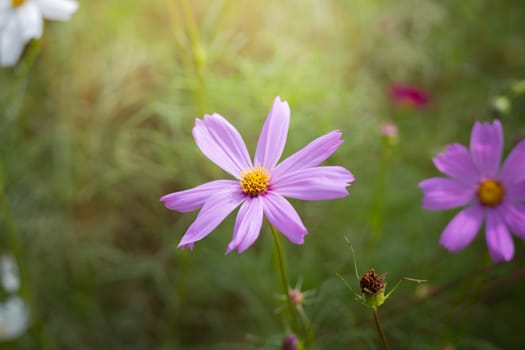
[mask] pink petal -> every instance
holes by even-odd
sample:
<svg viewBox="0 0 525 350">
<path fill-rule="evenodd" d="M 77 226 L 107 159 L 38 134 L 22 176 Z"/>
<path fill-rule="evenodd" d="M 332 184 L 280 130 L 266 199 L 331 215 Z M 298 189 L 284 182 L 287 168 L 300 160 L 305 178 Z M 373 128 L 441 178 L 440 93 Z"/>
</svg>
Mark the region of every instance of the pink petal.
<svg viewBox="0 0 525 350">
<path fill-rule="evenodd" d="M 229 244 L 225 254 L 227 254 L 236 249 L 241 253 L 247 249 L 255 242 L 259 235 L 262 226 L 263 216 L 263 198 L 259 196 L 257 197 L 247 197 L 240 209 L 236 219 L 234 230 L 233 239 Z"/>
<path fill-rule="evenodd" d="M 43 20 L 42 15 L 37 7 L 34 3 L 30 2 L 26 2 L 21 6 L 16 9 L 16 15 L 18 18 L 22 32 L 21 34 L 24 39 L 27 40 L 33 39 L 41 37 L 43 29 Z"/>
<path fill-rule="evenodd" d="M 254 160 L 255 166 L 262 166 L 270 170 L 274 168 L 282 154 L 286 141 L 290 118 L 290 109 L 287 102 L 282 102 L 280 97 L 276 97 L 272 107 L 263 126 L 258 142 Z"/>
<path fill-rule="evenodd" d="M 440 244 L 448 250 L 452 252 L 458 252 L 466 247 L 472 241 L 479 230 L 483 221 L 484 209 L 479 205 L 473 205 L 462 210 L 451 220 L 442 233 L 440 240 Z"/>
<path fill-rule="evenodd" d="M 518 202 L 525 201 L 525 180 L 522 181 L 517 183 L 503 183 L 503 186 L 505 190 L 505 200 L 513 202 Z"/>
<path fill-rule="evenodd" d="M 193 251 L 195 244 L 193 243 L 189 243 L 184 245 L 179 245 L 178 248 L 182 249 L 180 250 L 189 249 L 191 251 Z"/>
<path fill-rule="evenodd" d="M 522 239 L 525 239 L 525 205 L 518 203 L 514 203 L 510 204 L 506 204 L 501 207 L 500 213 L 503 217 L 511 232 L 515 233 L 519 237 Z"/>
<path fill-rule="evenodd" d="M 304 226 L 301 219 L 296 211 L 288 201 L 279 194 L 269 192 L 263 197 L 264 201 L 264 212 L 269 221 L 276 229 L 287 237 L 292 243 L 299 244 L 304 244 L 304 237 L 307 233 L 307 230 Z"/>
<path fill-rule="evenodd" d="M 489 209 L 487 211 L 486 232 L 486 238 L 489 251 L 494 262 L 506 261 L 510 261 L 514 254 L 514 246 L 512 238 L 507 228 L 503 219 L 500 215 L 497 210 Z"/>
<path fill-rule="evenodd" d="M 390 89 L 391 98 L 396 102 L 401 103 L 407 102 L 415 106 L 423 106 L 429 103 L 430 98 L 428 96 L 423 90 L 412 85 L 394 84 Z"/>
<path fill-rule="evenodd" d="M 200 240 L 207 236 L 209 234 L 246 198 L 241 191 L 235 190 L 237 191 L 227 191 L 217 192 L 206 201 L 195 220 L 190 226 L 182 238 L 179 244 L 179 247 L 189 246 L 190 244 Z"/>
<path fill-rule="evenodd" d="M 515 146 L 505 161 L 500 174 L 500 179 L 504 182 L 508 184 L 525 181 L 525 140 L 523 140 Z"/>
<path fill-rule="evenodd" d="M 437 169 L 444 174 L 457 179 L 467 184 L 472 184 L 477 183 L 481 180 L 481 176 L 475 165 L 467 148 L 460 144 L 454 144 L 446 146 L 445 152 L 443 152 L 437 155 L 433 160 L 434 163 Z"/>
<path fill-rule="evenodd" d="M 63 21 L 68 20 L 71 16 L 78 8 L 78 3 L 74 1 L 70 0 L 34 0 L 40 9 L 43 15 L 46 19 L 55 20 L 59 20 Z"/>
<path fill-rule="evenodd" d="M 300 170 L 318 166 L 321 163 L 334 153 L 342 143 L 340 131 L 333 131 L 316 139 L 303 148 L 286 159 L 282 162 L 272 171 L 272 175 L 275 179 L 285 175 L 289 172 L 294 172 Z"/>
<path fill-rule="evenodd" d="M 228 121 L 218 114 L 214 114 L 211 116 L 207 114 L 203 120 L 196 119 L 196 123 L 193 129 L 193 136 L 199 148 L 207 157 L 224 170 L 239 179 L 241 171 L 252 166 L 246 146 L 241 136 L 238 132 Z"/>
<path fill-rule="evenodd" d="M 232 180 L 215 180 L 187 190 L 172 193 L 164 196 L 160 199 L 165 205 L 169 209 L 181 212 L 188 212 L 193 211 L 202 207 L 208 198 L 212 196 L 217 192 L 222 191 L 226 188 L 231 188 L 232 192 L 240 188 L 239 182 Z"/>
<path fill-rule="evenodd" d="M 476 122 L 472 130 L 470 146 L 471 155 L 473 160 L 480 172 L 482 177 L 490 178 L 494 178 L 497 176 L 503 149 L 503 133 L 501 124 L 499 120 L 495 120 L 492 125 L 488 123 L 482 123 Z"/>
<path fill-rule="evenodd" d="M 444 210 L 459 207 L 467 204 L 476 199 L 476 187 L 466 185 L 453 179 L 443 178 L 431 178 L 420 182 L 419 187 L 424 191 L 423 204 L 423 208 L 430 210 Z"/>
<path fill-rule="evenodd" d="M 271 184 L 272 191 L 278 193 L 282 196 L 305 200 L 326 200 L 340 198 L 347 196 L 348 192 L 346 188 L 350 183 L 354 181 L 354 176 L 345 168 L 338 166 L 325 166 L 323 167 L 316 167 L 302 170 L 287 174 Z"/>
</svg>

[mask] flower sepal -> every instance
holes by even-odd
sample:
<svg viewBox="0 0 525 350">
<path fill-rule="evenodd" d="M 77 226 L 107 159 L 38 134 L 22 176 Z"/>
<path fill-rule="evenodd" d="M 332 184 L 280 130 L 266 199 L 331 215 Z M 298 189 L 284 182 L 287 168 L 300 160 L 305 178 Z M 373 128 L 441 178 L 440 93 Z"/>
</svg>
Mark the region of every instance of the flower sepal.
<svg viewBox="0 0 525 350">
<path fill-rule="evenodd" d="M 385 288 L 383 288 L 376 293 L 374 294 L 367 293 L 363 293 L 360 297 L 360 302 L 366 306 L 372 309 L 377 309 L 385 302 L 387 298 L 385 295 L 386 284 L 385 283 Z"/>
</svg>

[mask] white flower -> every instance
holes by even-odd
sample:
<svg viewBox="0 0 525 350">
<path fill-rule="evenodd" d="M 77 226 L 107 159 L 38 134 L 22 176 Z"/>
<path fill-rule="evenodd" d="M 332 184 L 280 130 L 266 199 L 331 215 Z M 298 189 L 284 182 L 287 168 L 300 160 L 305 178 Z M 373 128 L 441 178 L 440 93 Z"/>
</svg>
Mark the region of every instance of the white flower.
<svg viewBox="0 0 525 350">
<path fill-rule="evenodd" d="M 0 340 L 7 340 L 19 337 L 27 328 L 29 321 L 29 310 L 23 299 L 18 296 L 10 296 L 6 301 L 0 304 Z"/>
<path fill-rule="evenodd" d="M 78 3 L 72 0 L 0 0 L 0 66 L 11 66 L 15 65 L 22 53 L 25 45 L 32 39 L 40 38 L 43 30 L 43 19 L 58 20 L 63 21 L 68 20 L 78 7 Z"/>
<path fill-rule="evenodd" d="M 0 259 L 0 272 L 1 282 L 4 290 L 11 293 L 15 292 L 19 289 L 20 285 L 18 267 L 14 258 L 11 254 L 4 254 Z"/>
</svg>

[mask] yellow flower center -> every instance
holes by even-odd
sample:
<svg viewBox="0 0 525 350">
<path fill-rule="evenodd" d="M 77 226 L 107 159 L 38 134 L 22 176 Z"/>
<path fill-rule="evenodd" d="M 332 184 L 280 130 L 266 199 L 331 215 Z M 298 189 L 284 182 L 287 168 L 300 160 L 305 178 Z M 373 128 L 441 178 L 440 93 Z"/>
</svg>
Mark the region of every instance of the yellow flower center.
<svg viewBox="0 0 525 350">
<path fill-rule="evenodd" d="M 483 205 L 488 206 L 494 206 L 499 204 L 503 200 L 505 192 L 503 186 L 497 181 L 492 179 L 488 179 L 481 182 L 478 188 L 477 192 L 479 200 Z"/>
<path fill-rule="evenodd" d="M 262 167 L 254 167 L 252 168 L 248 168 L 243 170 L 240 177 L 240 184 L 244 193 L 250 196 L 254 197 L 265 192 L 268 189 L 270 177 L 268 170 Z"/>
<path fill-rule="evenodd" d="M 11 0 L 11 3 L 13 7 L 17 7 L 20 6 L 26 2 L 26 0 Z"/>
</svg>

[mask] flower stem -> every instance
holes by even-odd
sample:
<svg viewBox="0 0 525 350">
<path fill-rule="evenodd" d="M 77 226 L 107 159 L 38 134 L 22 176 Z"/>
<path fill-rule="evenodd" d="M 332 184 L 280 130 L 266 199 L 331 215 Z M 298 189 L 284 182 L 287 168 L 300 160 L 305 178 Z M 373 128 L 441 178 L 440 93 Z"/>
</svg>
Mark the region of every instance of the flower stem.
<svg viewBox="0 0 525 350">
<path fill-rule="evenodd" d="M 196 79 L 195 94 L 196 104 L 199 108 L 201 115 L 205 110 L 206 93 L 205 84 L 206 53 L 200 40 L 197 20 L 190 3 L 189 0 L 181 0 L 180 2 L 182 9 L 182 13 L 186 24 L 188 36 L 190 41 L 193 65 Z"/>
<path fill-rule="evenodd" d="M 379 318 L 378 312 L 376 308 L 374 308 L 373 311 L 374 318 L 376 326 L 377 329 L 385 349 L 388 350 L 390 350 L 391 349 L 388 342 L 382 327 L 381 322 Z"/>
<path fill-rule="evenodd" d="M 300 330 L 297 316 L 296 311 L 291 299 L 289 291 L 289 282 L 286 271 L 285 266 L 283 250 L 281 244 L 279 235 L 273 225 L 269 224 L 275 244 L 275 249 L 278 260 L 281 280 L 283 287 L 283 291 L 286 296 L 290 317 L 292 330 L 298 335 Z"/>
<path fill-rule="evenodd" d="M 304 339 L 307 344 L 314 344 L 315 342 L 315 336 L 312 327 L 312 325 L 303 307 L 301 306 L 297 306 L 297 311 L 304 327 Z"/>
<path fill-rule="evenodd" d="M 189 37 L 193 46 L 194 46 L 198 43 L 199 39 L 198 31 L 196 21 L 190 4 L 188 0 L 183 0 L 179 3 L 181 3 L 184 18 L 188 27 Z"/>
<path fill-rule="evenodd" d="M 385 137 L 383 141 L 381 152 L 381 160 L 379 164 L 378 176 L 377 177 L 372 199 L 372 206 L 369 218 L 369 224 L 372 232 L 371 243 L 374 244 L 380 240 L 382 234 L 384 223 L 384 215 L 385 189 L 389 166 L 392 155 L 392 146 Z"/>
</svg>

